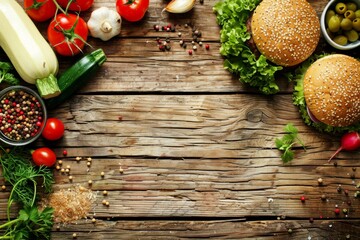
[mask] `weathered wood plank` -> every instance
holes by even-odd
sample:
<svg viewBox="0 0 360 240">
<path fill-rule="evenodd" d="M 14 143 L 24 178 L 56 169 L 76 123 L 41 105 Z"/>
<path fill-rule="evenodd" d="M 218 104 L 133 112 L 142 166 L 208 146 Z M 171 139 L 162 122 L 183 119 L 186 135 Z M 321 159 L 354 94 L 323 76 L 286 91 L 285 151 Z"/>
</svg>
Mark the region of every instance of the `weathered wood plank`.
<svg viewBox="0 0 360 240">
<path fill-rule="evenodd" d="M 88 147 L 89 155 L 102 156 L 138 156 L 161 157 L 190 158 L 240 158 L 244 159 L 264 157 L 269 158 L 279 158 L 279 153 L 274 147 L 274 139 L 283 135 L 283 127 L 288 123 L 292 123 L 299 128 L 300 135 L 308 148 L 306 152 L 300 149 L 298 157 L 312 161 L 325 161 L 338 146 L 338 138 L 318 133 L 311 128 L 305 126 L 299 115 L 297 108 L 293 104 L 291 95 L 264 96 L 236 94 L 232 95 L 110 95 L 96 96 L 86 95 L 74 97 L 49 115 L 55 114 L 66 122 L 66 138 L 56 143 L 56 147 L 61 148 L 65 147 L 76 148 Z M 352 156 L 341 152 L 340 157 Z M 78 152 L 78 154 L 86 155 L 86 152 Z"/>
<path fill-rule="evenodd" d="M 79 239 L 87 239 L 91 240 L 106 239 L 206 239 L 292 239 L 296 240 L 311 239 L 348 239 L 359 239 L 360 221 L 319 220 L 312 223 L 304 220 L 300 221 L 288 220 L 264 221 L 253 221 L 245 222 L 235 219 L 231 220 L 197 221 L 161 221 L 148 220 L 144 221 L 98 221 L 94 224 L 83 221 L 75 225 L 60 227 L 60 231 L 54 231 L 52 235 L 52 239 L 71 239 L 73 233 L 76 233 Z M 288 234 L 290 228 L 292 233 Z"/>
</svg>

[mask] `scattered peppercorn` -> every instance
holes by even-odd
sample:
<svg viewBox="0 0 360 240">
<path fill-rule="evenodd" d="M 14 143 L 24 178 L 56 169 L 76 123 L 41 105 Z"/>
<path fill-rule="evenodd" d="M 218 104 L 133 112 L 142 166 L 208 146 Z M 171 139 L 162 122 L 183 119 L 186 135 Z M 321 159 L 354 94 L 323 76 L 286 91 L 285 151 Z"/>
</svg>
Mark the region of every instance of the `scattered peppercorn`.
<svg viewBox="0 0 360 240">
<path fill-rule="evenodd" d="M 119 170 L 119 171 L 122 175 L 124 171 L 122 167 L 120 167 Z"/>
<path fill-rule="evenodd" d="M 73 177 L 71 176 L 69 176 L 69 180 L 72 181 L 73 179 Z"/>
<path fill-rule="evenodd" d="M 75 238 L 77 238 L 77 234 L 75 233 L 73 233 L 72 237 Z"/>
<path fill-rule="evenodd" d="M 345 191 L 344 189 L 344 193 L 347 197 L 349 195 L 349 191 L 346 189 Z"/>
<path fill-rule="evenodd" d="M 344 208 L 342 211 L 345 215 L 346 214 L 348 213 L 348 210 Z"/>
<path fill-rule="evenodd" d="M 353 171 L 355 172 L 356 171 L 356 167 L 353 167 L 352 170 Z"/>
<path fill-rule="evenodd" d="M 62 165 L 63 163 L 62 159 L 61 161 L 60 159 L 58 162 L 59 165 Z"/>
<path fill-rule="evenodd" d="M 102 173 L 100 174 L 102 178 L 106 175 L 105 174 L 104 172 L 100 172 Z"/>
<path fill-rule="evenodd" d="M 324 201 L 326 200 L 326 195 L 324 194 L 321 196 L 321 200 Z"/>
<path fill-rule="evenodd" d="M 300 199 L 302 202 L 305 202 L 306 199 L 305 196 L 301 196 Z"/>
<path fill-rule="evenodd" d="M 91 166 L 91 162 L 87 162 L 87 166 L 90 167 Z"/>
<path fill-rule="evenodd" d="M 23 90 L 12 90 L 7 92 L 1 100 L 0 109 L 0 130 L 3 135 L 7 138 L 11 140 L 17 141 L 24 140 L 28 139 L 37 135 L 40 129 L 43 124 L 43 118 L 44 116 L 41 104 L 37 98 L 31 94 Z"/>
<path fill-rule="evenodd" d="M 109 195 L 108 194 L 108 193 L 105 189 L 103 192 L 104 197 L 105 196 Z"/>
<path fill-rule="evenodd" d="M 336 168 L 337 166 L 337 162 L 334 162 L 333 164 Z"/>
<path fill-rule="evenodd" d="M 341 185 L 338 185 L 337 189 L 337 193 L 338 191 L 339 193 L 343 190 L 342 189 Z"/>
<path fill-rule="evenodd" d="M 197 46 L 194 45 L 193 48 L 193 50 L 197 51 L 195 50 L 197 50 Z"/>
<path fill-rule="evenodd" d="M 6 190 L 6 186 L 4 185 L 3 184 L 1 188 L 4 192 Z"/>
<path fill-rule="evenodd" d="M 96 219 L 94 218 L 92 218 L 92 223 L 96 223 Z"/>
<path fill-rule="evenodd" d="M 103 205 L 106 205 L 107 200 L 106 202 L 105 198 L 102 202 Z"/>
<path fill-rule="evenodd" d="M 337 215 L 341 214 L 340 213 L 340 209 L 339 208 L 335 208 L 334 213 Z"/>
<path fill-rule="evenodd" d="M 188 54 L 191 55 L 192 55 L 193 51 L 192 50 L 188 50 Z"/>
<path fill-rule="evenodd" d="M 92 180 L 89 180 L 88 183 L 88 185 L 92 185 L 93 181 L 92 183 Z"/>
<path fill-rule="evenodd" d="M 293 233 L 293 230 L 292 229 L 288 229 L 288 233 L 291 234 Z"/>
<path fill-rule="evenodd" d="M 68 153 L 67 150 L 63 150 L 63 156 L 67 156 Z"/>
<path fill-rule="evenodd" d="M 209 50 L 210 49 L 210 45 L 208 44 L 206 44 L 205 47 L 206 50 Z"/>
<path fill-rule="evenodd" d="M 323 184 L 323 179 L 322 178 L 318 178 L 318 184 L 321 185 Z"/>
<path fill-rule="evenodd" d="M 313 223 L 314 221 L 313 217 L 312 219 L 311 217 L 309 220 L 310 223 Z"/>
</svg>

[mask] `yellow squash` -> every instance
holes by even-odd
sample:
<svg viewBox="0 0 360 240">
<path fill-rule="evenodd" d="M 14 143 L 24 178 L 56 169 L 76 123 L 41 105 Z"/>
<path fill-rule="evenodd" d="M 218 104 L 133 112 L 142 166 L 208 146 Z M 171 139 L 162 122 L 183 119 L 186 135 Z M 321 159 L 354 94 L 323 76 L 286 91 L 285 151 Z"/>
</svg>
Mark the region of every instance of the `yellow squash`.
<svg viewBox="0 0 360 240">
<path fill-rule="evenodd" d="M 0 0 L 0 45 L 7 55 L 22 79 L 29 83 L 36 85 L 40 94 L 43 98 L 50 98 L 61 94 L 55 77 L 58 71 L 58 60 L 53 50 L 44 38 L 30 18 L 16 0 Z"/>
</svg>

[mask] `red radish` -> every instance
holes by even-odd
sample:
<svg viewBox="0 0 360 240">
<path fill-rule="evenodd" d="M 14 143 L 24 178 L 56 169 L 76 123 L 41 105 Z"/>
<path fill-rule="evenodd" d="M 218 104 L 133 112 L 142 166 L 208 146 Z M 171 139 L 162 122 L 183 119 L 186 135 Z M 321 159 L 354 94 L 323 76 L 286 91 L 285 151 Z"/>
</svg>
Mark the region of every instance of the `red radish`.
<svg viewBox="0 0 360 240">
<path fill-rule="evenodd" d="M 328 161 L 329 163 L 341 150 L 352 151 L 358 149 L 360 146 L 360 136 L 358 132 L 351 132 L 344 134 L 341 139 L 341 145 L 337 150 L 331 157 Z"/>
</svg>

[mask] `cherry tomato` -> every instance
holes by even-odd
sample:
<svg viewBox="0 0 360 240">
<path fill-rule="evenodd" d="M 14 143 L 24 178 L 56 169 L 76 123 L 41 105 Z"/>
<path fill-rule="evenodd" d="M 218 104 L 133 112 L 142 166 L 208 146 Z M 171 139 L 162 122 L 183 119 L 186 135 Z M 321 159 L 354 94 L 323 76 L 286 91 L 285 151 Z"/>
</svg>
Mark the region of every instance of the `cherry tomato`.
<svg viewBox="0 0 360 240">
<path fill-rule="evenodd" d="M 46 147 L 42 147 L 37 149 L 32 152 L 32 158 L 35 165 L 40 166 L 44 165 L 45 166 L 49 167 L 53 166 L 56 162 L 57 157 L 53 150 L 50 150 L 52 149 Z"/>
<path fill-rule="evenodd" d="M 34 20 L 40 22 L 42 22 L 54 17 L 56 12 L 56 6 L 53 1 L 54 0 L 24 0 L 24 8 L 27 14 Z"/>
<path fill-rule="evenodd" d="M 117 12 L 121 15 L 121 17 L 128 21 L 133 22 L 135 22 L 141 20 L 144 16 L 149 6 L 149 0 L 117 0 L 116 3 L 116 8 Z"/>
<path fill-rule="evenodd" d="M 59 55 L 66 56 L 72 56 L 77 54 L 81 52 L 84 47 L 87 40 L 88 34 L 88 30 L 86 22 L 82 18 L 77 15 L 73 14 L 67 14 L 59 13 L 55 18 L 50 24 L 47 31 L 48 40 L 52 46 Z"/>
<path fill-rule="evenodd" d="M 85 11 L 89 9 L 93 4 L 94 0 L 57 0 L 57 3 L 62 7 L 66 9 L 69 3 L 70 2 L 71 2 L 68 8 L 69 10 L 74 11 Z"/>
<path fill-rule="evenodd" d="M 54 118 L 48 118 L 46 122 L 43 130 L 42 135 L 45 139 L 52 141 L 60 139 L 64 134 L 64 130 L 65 128 L 63 123 L 60 119 Z"/>
</svg>

